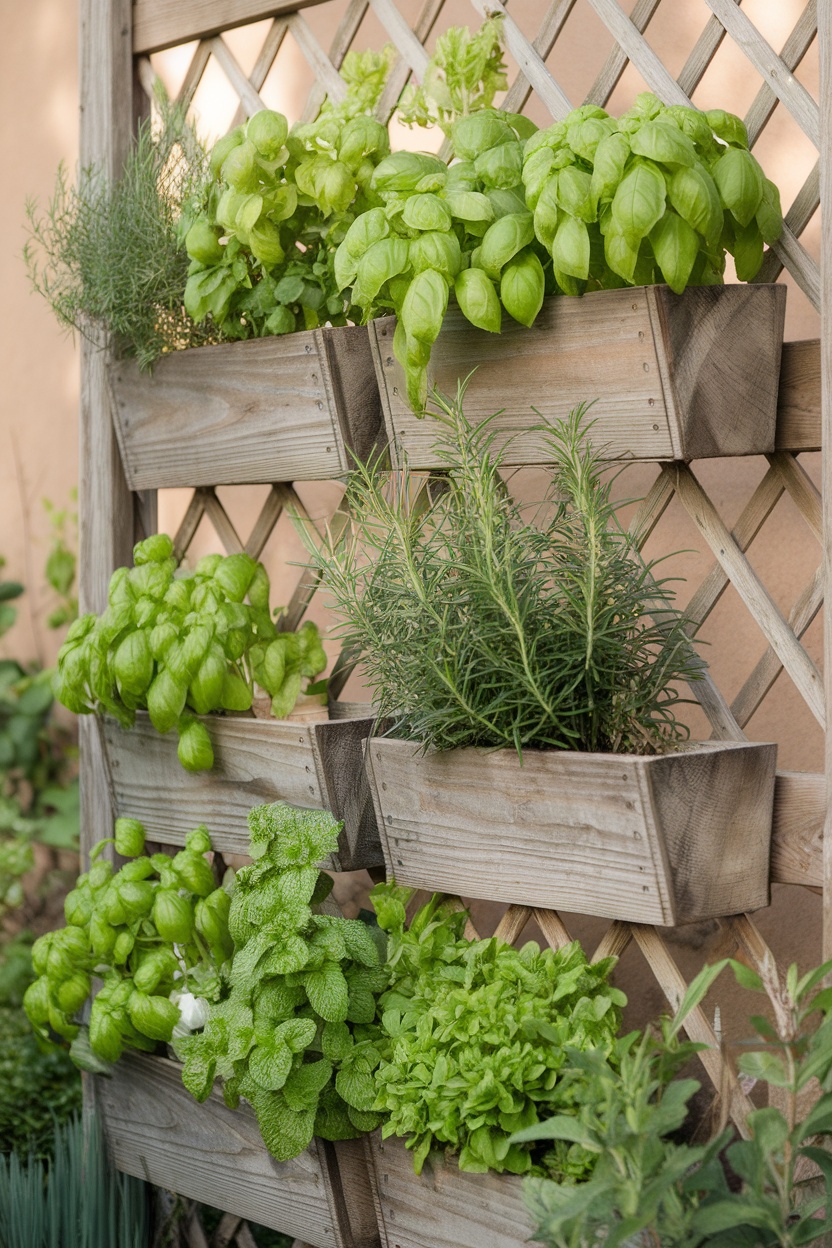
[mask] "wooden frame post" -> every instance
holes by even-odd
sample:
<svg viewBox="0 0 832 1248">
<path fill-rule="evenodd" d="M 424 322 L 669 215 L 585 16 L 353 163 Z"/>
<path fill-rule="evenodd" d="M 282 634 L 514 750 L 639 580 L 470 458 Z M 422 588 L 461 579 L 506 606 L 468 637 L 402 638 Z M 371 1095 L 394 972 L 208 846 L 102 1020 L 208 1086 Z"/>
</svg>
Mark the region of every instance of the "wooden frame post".
<svg viewBox="0 0 832 1248">
<path fill-rule="evenodd" d="M 819 95 L 821 135 L 820 160 L 821 251 L 820 258 L 821 286 L 821 401 L 824 583 L 826 607 L 824 615 L 824 647 L 825 695 L 828 727 L 832 722 L 832 605 L 829 588 L 832 583 L 832 8 L 827 2 L 818 6 L 818 33 L 820 64 L 820 86 Z M 825 740 L 826 800 L 824 842 L 823 958 L 832 958 L 832 801 L 832 732 L 827 729 Z"/>
</svg>

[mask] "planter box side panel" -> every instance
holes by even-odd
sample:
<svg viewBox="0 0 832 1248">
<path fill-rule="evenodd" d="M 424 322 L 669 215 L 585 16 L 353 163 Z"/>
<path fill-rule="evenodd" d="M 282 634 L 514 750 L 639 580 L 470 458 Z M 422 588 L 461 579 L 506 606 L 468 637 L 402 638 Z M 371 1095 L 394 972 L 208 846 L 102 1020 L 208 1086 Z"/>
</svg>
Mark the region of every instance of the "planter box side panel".
<svg viewBox="0 0 832 1248">
<path fill-rule="evenodd" d="M 524 1248 L 531 1233 L 530 1219 L 522 1200 L 522 1180 L 515 1176 L 494 1174 L 472 1174 L 460 1171 L 455 1163 L 428 1160 L 420 1177 L 413 1172 L 413 1156 L 398 1139 L 381 1140 L 378 1131 L 369 1140 L 375 1178 L 383 1248 Z"/>
<path fill-rule="evenodd" d="M 215 764 L 213 770 L 194 773 L 184 770 L 178 762 L 176 733 L 158 734 L 146 714 L 140 713 L 132 730 L 122 730 L 113 720 L 100 720 L 115 813 L 142 821 L 150 839 L 178 844 L 187 832 L 201 823 L 207 824 L 217 850 L 247 854 L 248 838 L 246 815 L 257 804 L 282 800 L 301 807 L 321 810 L 324 804 L 315 761 L 313 725 L 235 717 L 203 716 L 215 749 Z"/>
<path fill-rule="evenodd" d="M 490 429 L 497 432 L 494 450 L 506 448 L 505 461 L 509 465 L 552 462 L 545 437 L 531 427 L 563 421 L 577 404 L 592 401 L 593 437 L 597 444 L 609 448 L 610 458 L 669 459 L 676 457 L 675 443 L 670 430 L 645 289 L 609 291 L 581 298 L 549 297 L 531 330 L 519 325 L 505 313 L 500 335 L 474 328 L 456 307 L 450 309 L 432 351 L 428 382 L 451 396 L 456 393 L 458 379 L 476 369 L 466 394 L 465 414 L 473 424 L 504 408 Z M 432 447 L 439 430 L 432 420 L 417 418 L 408 405 L 403 370 L 393 354 L 394 317 L 373 322 L 377 374 L 393 456 L 398 444 L 413 468 L 444 467 Z"/>
<path fill-rule="evenodd" d="M 367 326 L 349 326 L 321 330 L 323 349 L 329 364 L 334 409 L 336 413 L 344 449 L 342 453 L 347 470 L 352 468 L 354 458 L 365 461 L 386 442 L 380 397 L 375 372 L 369 332 Z"/>
<path fill-rule="evenodd" d="M 331 359 L 320 330 L 176 352 L 158 361 L 152 376 L 140 373 L 134 361 L 115 362 L 110 371 L 114 418 L 127 479 L 131 489 L 322 479 L 339 476 L 350 467 L 335 401 L 342 384 L 331 376 Z M 374 380 L 368 348 L 350 353 L 352 375 L 345 393 L 367 390 Z"/>
<path fill-rule="evenodd" d="M 728 745 L 722 742 L 720 748 L 697 750 L 648 760 L 647 770 L 657 824 L 665 829 L 665 844 L 673 881 L 677 923 L 759 909 L 769 904 L 769 873 L 777 746 L 764 744 Z"/>
<path fill-rule="evenodd" d="M 419 754 L 412 742 L 374 738 L 368 750 L 377 819 L 388 870 L 400 884 L 488 899 L 649 923 L 670 924 L 674 918 L 663 857 L 652 833 L 652 811 L 643 809 L 642 759 L 527 750 L 521 763 L 512 751 L 485 752 L 474 749 Z"/>
<path fill-rule="evenodd" d="M 373 732 L 376 722 L 374 718 L 344 719 L 314 724 L 314 732 L 327 809 L 345 825 L 339 837 L 338 870 L 350 871 L 382 866 L 384 862 L 370 787 L 364 764 L 364 741 Z"/>
<path fill-rule="evenodd" d="M 165 1059 L 132 1055 L 121 1058 L 111 1077 L 98 1077 L 97 1087 L 108 1143 L 117 1168 L 177 1193 L 265 1225 L 320 1248 L 351 1248 L 333 1215 L 328 1179 L 315 1144 L 291 1162 L 279 1163 L 265 1149 L 255 1117 L 249 1109 L 229 1110 L 216 1090 L 202 1106 L 193 1100 L 181 1084 L 181 1067 Z"/>
<path fill-rule="evenodd" d="M 676 413 L 680 428 L 681 459 L 708 458 L 774 451 L 778 393 L 786 299 L 786 286 L 778 284 L 691 288 L 680 297 L 666 287 L 647 288 L 651 309 L 655 310 L 657 334 L 661 340 L 660 358 L 670 394 L 667 406 Z"/>
</svg>

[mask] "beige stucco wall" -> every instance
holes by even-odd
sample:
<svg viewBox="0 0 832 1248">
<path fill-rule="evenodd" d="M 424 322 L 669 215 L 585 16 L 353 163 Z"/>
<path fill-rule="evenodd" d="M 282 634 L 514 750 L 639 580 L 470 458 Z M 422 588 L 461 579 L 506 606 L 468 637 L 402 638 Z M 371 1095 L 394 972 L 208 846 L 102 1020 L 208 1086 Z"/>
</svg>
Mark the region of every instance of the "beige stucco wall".
<svg viewBox="0 0 832 1248">
<path fill-rule="evenodd" d="M 45 303 L 30 294 L 20 255 L 24 240 L 22 207 L 26 196 L 48 197 L 59 160 L 75 163 L 77 144 L 76 5 L 70 0 L 33 0 L 4 6 L 4 41 L 0 50 L 0 103 L 5 231 L 0 253 L 0 337 L 4 380 L 0 400 L 0 551 L 9 561 L 7 573 L 30 584 L 29 604 L 13 633 L 0 643 L 0 652 L 49 658 L 55 645 L 41 621 L 49 599 L 41 584 L 48 530 L 40 499 L 45 495 L 62 505 L 77 478 L 78 351 L 55 323 Z M 818 548 L 793 506 L 782 502 L 766 537 L 752 553 L 752 559 L 785 613 L 818 562 Z M 779 740 L 781 766 L 812 771 L 822 766 L 820 731 L 788 681 L 782 679 L 749 730 L 753 737 Z M 764 648 L 762 638 L 729 589 L 703 633 L 717 682 L 733 695 Z M 778 889 L 775 907 L 760 920 L 782 956 L 811 963 L 819 954 L 819 903 L 803 890 Z M 602 64 L 610 41 L 587 5 L 579 3 L 551 62 L 574 101 Z M 813 163 L 810 146 L 780 109 L 758 148 L 767 171 L 780 185 L 787 206 Z M 650 31 L 651 41 L 677 73 L 709 14 L 703 0 L 665 0 Z M 727 39 L 697 100 L 703 107 L 728 106 L 743 112 L 752 102 L 758 81 Z M 755 460 L 697 465 L 697 472 L 728 520 L 733 522 L 766 467 Z M 697 533 L 675 504 L 662 538 L 665 548 L 688 550 L 680 567 L 694 586 L 711 562 Z M 744 7 L 778 49 L 803 8 L 802 0 L 746 0 Z M 267 104 L 288 109 L 311 78 L 287 48 L 263 91 Z M 234 111 L 233 99 L 216 68 L 206 79 L 197 100 L 205 133 L 220 133 Z M 818 322 L 803 295 L 791 288 L 787 337 L 815 337 Z M 243 534 L 249 530 L 262 490 L 222 491 Z M 658 991 L 633 952 L 625 959 L 629 991 L 658 1008 Z M 703 930 L 682 957 L 688 971 L 716 952 L 716 936 Z M 252 33 L 234 32 L 228 39 L 245 68 L 254 61 L 263 26 Z M 544 11 L 543 0 L 516 0 L 511 10 L 527 31 L 534 30 L 534 14 Z M 615 92 L 612 109 L 626 108 L 641 84 L 629 69 Z M 173 528 L 185 502 L 181 491 L 161 500 L 162 527 Z M 176 54 L 157 59 L 157 68 L 174 82 L 183 74 L 188 58 Z M 304 14 L 325 44 L 331 35 L 332 17 L 310 8 Z M 816 90 L 817 56 L 812 50 L 798 74 L 811 90 Z M 449 20 L 470 21 L 472 12 L 465 0 L 449 0 Z M 630 495 L 646 488 L 651 474 L 640 468 L 626 487 Z M 820 632 L 816 621 L 806 638 L 811 655 L 820 661 Z M 382 35 L 368 22 L 361 38 L 378 46 Z M 276 602 L 289 593 L 291 572 L 281 577 Z M 575 928 L 589 937 L 599 924 L 581 920 Z M 816 222 L 805 238 L 815 255 L 818 244 Z M 284 525 L 292 559 L 302 554 Z M 420 146 L 420 134 L 404 136 L 409 146 Z M 316 505 L 333 501 L 331 487 Z M 412 0 L 401 0 L 402 11 L 413 9 Z"/>
</svg>

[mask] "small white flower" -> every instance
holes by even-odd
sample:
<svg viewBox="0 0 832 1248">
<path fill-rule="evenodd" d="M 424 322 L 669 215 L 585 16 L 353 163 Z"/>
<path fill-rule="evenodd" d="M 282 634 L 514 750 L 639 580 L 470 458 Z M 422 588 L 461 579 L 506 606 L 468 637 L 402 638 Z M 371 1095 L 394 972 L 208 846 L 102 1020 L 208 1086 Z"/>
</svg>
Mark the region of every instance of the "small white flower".
<svg viewBox="0 0 832 1248">
<path fill-rule="evenodd" d="M 173 1030 L 173 1037 L 182 1037 L 202 1028 L 207 1021 L 209 1013 L 209 1003 L 205 998 L 196 996 L 189 992 L 179 992 L 175 990 L 170 994 L 170 1000 L 179 1007 L 180 1018 Z"/>
</svg>

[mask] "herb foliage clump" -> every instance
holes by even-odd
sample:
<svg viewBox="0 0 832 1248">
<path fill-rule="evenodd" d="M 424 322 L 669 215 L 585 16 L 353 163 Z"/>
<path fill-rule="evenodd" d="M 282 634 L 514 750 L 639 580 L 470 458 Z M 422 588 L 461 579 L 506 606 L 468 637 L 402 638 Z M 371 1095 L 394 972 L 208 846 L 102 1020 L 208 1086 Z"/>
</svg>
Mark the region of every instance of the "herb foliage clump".
<svg viewBox="0 0 832 1248">
<path fill-rule="evenodd" d="M 73 624 L 57 657 L 56 697 L 75 714 L 104 713 L 114 716 L 124 728 L 133 726 L 137 709 L 147 709 L 154 728 L 162 734 L 176 727 L 179 736 L 178 755 L 182 767 L 193 771 L 211 769 L 215 758 L 208 730 L 194 715 L 204 716 L 214 711 L 248 711 L 252 705 L 255 682 L 270 695 L 275 717 L 289 716 L 300 693 L 303 678 L 318 675 L 327 664 L 317 627 L 309 620 L 294 634 L 279 631 L 269 610 L 270 583 L 264 566 L 246 553 L 203 556 L 190 575 L 176 576 L 177 561 L 170 536 L 157 533 L 134 546 L 134 568 L 119 567 L 110 579 L 107 609 L 99 616 L 87 613 Z"/>
<path fill-rule="evenodd" d="M 373 1110 L 375 1091 L 371 1072 L 379 1062 L 376 996 L 389 981 L 378 942 L 363 922 L 313 911 L 331 891 L 332 879 L 316 865 L 336 849 L 339 826 L 327 812 L 301 810 L 279 803 L 253 809 L 249 815 L 253 863 L 238 871 L 228 922 L 236 951 L 226 970 L 223 998 L 212 1007 L 203 1032 L 178 1042 L 177 1050 L 184 1060 L 183 1084 L 199 1102 L 207 1099 L 215 1078 L 222 1078 L 225 1103 L 235 1109 L 243 1096 L 255 1110 L 266 1147 L 279 1160 L 288 1160 L 305 1150 L 314 1134 L 329 1140 L 353 1138 L 378 1126 L 381 1116 Z"/>
<path fill-rule="evenodd" d="M 348 648 L 361 659 L 381 714 L 395 720 L 394 734 L 440 749 L 473 746 L 651 753 L 666 748 L 687 735 L 674 713 L 679 696 L 673 682 L 698 676 L 701 665 L 691 648 L 684 617 L 672 606 L 670 586 L 655 575 L 656 564 L 641 560 L 633 538 L 619 527 L 609 482 L 602 481 L 602 458 L 589 440 L 584 408 L 545 432 L 558 495 L 540 525 L 529 523 L 505 487 L 488 420 L 474 427 L 463 414 L 463 387 L 454 403 L 439 398 L 438 452 L 446 468 L 441 491 L 428 508 L 410 505 L 419 484 L 408 469 L 390 479 L 379 463 L 357 466 L 347 487 L 352 529 L 346 540 L 309 551 L 343 620 L 339 630 Z"/>
<path fill-rule="evenodd" d="M 590 964 L 576 941 L 555 952 L 530 941 L 519 950 L 495 938 L 471 941 L 462 937 L 467 913 L 453 909 L 436 895 L 405 928 L 405 905 L 411 891 L 379 884 L 371 894 L 381 928 L 388 932 L 388 963 L 393 979 L 380 1001 L 386 1044 L 375 1078 L 378 1091 L 376 1107 L 389 1115 L 382 1129 L 383 1136 L 407 1136 L 417 1174 L 432 1148 L 445 1148 L 458 1155 L 460 1170 L 546 1173 L 527 1145 L 512 1143 L 509 1136 L 553 1113 L 573 1113 L 573 1099 L 566 1076 L 571 1052 L 594 1051 L 610 1059 L 625 997 L 607 982 L 614 957 Z M 595 1160 L 587 1154 L 572 1169 L 573 1178 L 583 1178 Z"/>
<path fill-rule="evenodd" d="M 34 201 L 27 203 L 30 236 L 23 253 L 34 289 L 46 298 L 61 324 L 97 341 L 105 331 L 118 354 L 136 357 L 141 368 L 148 369 L 158 357 L 173 350 L 219 340 L 214 324 L 196 325 L 185 310 L 183 297 L 189 262 L 183 239 L 191 215 L 206 196 L 209 176 L 207 153 L 181 110 L 159 96 L 159 121 L 142 121 L 119 178 L 112 179 L 96 164 L 80 170 L 76 184 L 71 186 L 64 166 L 59 167 L 54 195 L 42 213 Z"/>
</svg>

